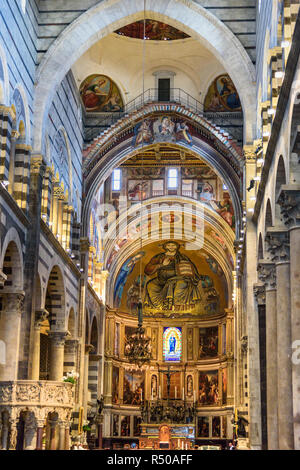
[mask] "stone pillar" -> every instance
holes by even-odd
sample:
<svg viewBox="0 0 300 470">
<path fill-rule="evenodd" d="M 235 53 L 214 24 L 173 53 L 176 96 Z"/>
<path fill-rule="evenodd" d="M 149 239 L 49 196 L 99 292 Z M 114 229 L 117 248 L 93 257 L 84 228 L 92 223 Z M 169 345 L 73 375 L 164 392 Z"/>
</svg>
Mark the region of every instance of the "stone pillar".
<svg viewBox="0 0 300 470">
<path fill-rule="evenodd" d="M 64 450 L 70 450 L 70 425 L 68 421 L 66 424 L 65 422 L 65 441 Z"/>
<path fill-rule="evenodd" d="M 7 380 L 17 380 L 18 376 L 18 364 L 19 354 L 20 338 L 21 316 L 23 308 L 24 298 L 24 292 L 6 292 L 2 291 L 1 294 L 3 301 L 3 309 L 0 318 L 0 336 L 6 344 L 6 365 L 0 365 L 0 380 L 4 381 Z"/>
<path fill-rule="evenodd" d="M 290 234 L 290 279 L 291 303 L 292 359 L 292 375 L 293 397 L 293 411 L 294 433 L 294 446 L 295 450 L 300 450 L 300 354 L 299 350 L 300 344 L 300 185 L 298 184 L 282 185 L 278 200 L 285 225 L 289 228 Z"/>
<path fill-rule="evenodd" d="M 32 354 L 31 361 L 31 372 L 30 376 L 31 380 L 39 380 L 40 376 L 40 328 L 42 323 L 48 318 L 49 314 L 47 310 L 43 309 L 35 312 L 35 317 L 33 335 L 33 346 L 31 354 Z"/>
<path fill-rule="evenodd" d="M 1 437 L 1 441 L 0 445 L 2 450 L 7 450 L 8 446 L 8 440 L 9 428 L 8 415 L 6 414 L 4 415 L 2 415 L 2 426 Z"/>
<path fill-rule="evenodd" d="M 57 422 L 56 420 L 54 421 L 49 421 L 50 427 L 50 441 L 49 450 L 56 450 L 56 430 Z"/>
<path fill-rule="evenodd" d="M 269 261 L 260 260 L 258 267 L 259 279 L 265 284 L 266 294 L 266 356 L 267 378 L 267 424 L 268 446 L 268 450 L 278 450 L 279 446 L 278 439 L 278 418 L 277 414 L 278 400 L 277 382 L 277 374 L 278 370 L 277 365 L 277 318 L 276 295 L 276 271 L 275 264 Z"/>
<path fill-rule="evenodd" d="M 83 398 L 84 418 L 86 419 L 87 414 L 88 394 L 88 385 L 89 365 L 89 355 L 93 350 L 94 352 L 94 346 L 90 345 L 85 345 L 84 367 L 84 371 L 83 390 L 84 390 L 83 394 Z"/>
<path fill-rule="evenodd" d="M 67 333 L 65 332 L 56 332 L 54 331 L 49 334 L 51 342 L 50 351 L 50 380 L 55 381 L 61 381 L 63 376 L 64 352 L 64 348 L 65 340 Z"/>
<path fill-rule="evenodd" d="M 45 420 L 38 420 L 37 422 L 37 426 L 36 437 L 37 435 L 36 442 L 36 450 L 43 450 L 43 441 L 42 443 L 43 437 L 43 432 L 44 428 Z"/>
<path fill-rule="evenodd" d="M 59 437 L 58 450 L 65 450 L 65 423 L 62 421 L 61 420 L 58 424 L 59 432 Z"/>
<path fill-rule="evenodd" d="M 279 450 L 290 450 L 294 448 L 293 417 L 292 375 L 292 366 L 291 357 L 292 353 L 291 336 L 291 311 L 290 300 L 291 296 L 290 287 L 290 261 L 289 238 L 289 232 L 284 229 L 272 227 L 268 229 L 266 238 L 272 258 L 276 265 L 277 291 L 276 301 L 277 315 L 277 365 L 279 373 L 277 381 L 278 393 L 278 428 Z"/>
</svg>

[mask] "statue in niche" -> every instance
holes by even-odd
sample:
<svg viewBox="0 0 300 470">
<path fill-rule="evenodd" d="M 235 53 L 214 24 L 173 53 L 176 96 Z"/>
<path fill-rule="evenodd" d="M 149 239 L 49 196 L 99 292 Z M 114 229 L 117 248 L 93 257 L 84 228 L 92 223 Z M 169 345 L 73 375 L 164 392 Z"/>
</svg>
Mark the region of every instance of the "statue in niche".
<svg viewBox="0 0 300 470">
<path fill-rule="evenodd" d="M 153 399 L 156 399 L 157 397 L 157 377 L 156 375 L 152 375 L 151 380 L 151 397 L 152 395 Z"/>
<path fill-rule="evenodd" d="M 190 399 L 193 395 L 193 378 L 190 374 L 187 378 L 187 395 Z"/>
</svg>

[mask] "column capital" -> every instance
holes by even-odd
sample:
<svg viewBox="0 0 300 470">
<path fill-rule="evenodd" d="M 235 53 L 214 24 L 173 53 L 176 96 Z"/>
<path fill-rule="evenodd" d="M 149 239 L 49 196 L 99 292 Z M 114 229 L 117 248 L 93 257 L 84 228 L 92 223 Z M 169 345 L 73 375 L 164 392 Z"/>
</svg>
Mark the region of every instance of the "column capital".
<svg viewBox="0 0 300 470">
<path fill-rule="evenodd" d="M 282 185 L 277 202 L 281 208 L 281 213 L 283 217 L 285 225 L 290 228 L 295 226 L 300 227 L 300 184 L 292 184 L 290 185 Z"/>
<path fill-rule="evenodd" d="M 67 339 L 65 342 L 65 352 L 71 354 L 76 352 L 76 349 L 78 345 L 79 341 L 79 339 L 75 338 L 77 339 Z"/>
<path fill-rule="evenodd" d="M 34 324 L 35 328 L 40 328 L 41 324 L 48 318 L 49 318 L 49 313 L 46 309 L 36 310 L 35 315 Z"/>
<path fill-rule="evenodd" d="M 95 350 L 95 347 L 93 345 L 89 344 L 85 344 L 85 353 L 88 354 L 89 354 Z"/>
<path fill-rule="evenodd" d="M 50 331 L 49 336 L 51 340 L 56 347 L 62 347 L 65 345 L 66 337 L 68 336 L 68 332 L 64 331 Z"/>
<path fill-rule="evenodd" d="M 39 175 L 43 177 L 46 169 L 46 164 L 44 163 L 43 156 L 41 155 L 32 155 L 31 157 L 30 168 L 30 172 L 33 174 Z"/>
<path fill-rule="evenodd" d="M 265 239 L 268 246 L 267 248 L 271 256 L 271 260 L 276 263 L 281 262 L 289 262 L 290 258 L 290 245 L 289 232 L 285 229 L 273 227 L 270 227 L 267 231 Z"/>
<path fill-rule="evenodd" d="M 84 253 L 87 252 L 89 252 L 90 242 L 88 237 L 84 237 L 80 238 L 80 251 Z"/>
<path fill-rule="evenodd" d="M 266 290 L 272 290 L 276 289 L 276 268 L 275 263 L 274 263 L 269 260 L 259 260 L 258 267 L 257 266 L 258 276 L 259 280 L 265 285 Z"/>
<path fill-rule="evenodd" d="M 110 271 L 104 270 L 100 272 L 100 275 L 103 280 L 106 281 L 109 276 L 110 273 L 108 272 Z"/>
<path fill-rule="evenodd" d="M 266 287 L 264 283 L 255 283 L 253 287 L 254 295 L 256 299 L 258 305 L 265 305 L 266 299 Z"/>
<path fill-rule="evenodd" d="M 18 312 L 21 313 L 23 308 L 25 296 L 25 294 L 23 291 L 17 292 L 8 292 L 2 291 L 0 295 L 3 299 L 3 310 L 10 311 Z"/>
<path fill-rule="evenodd" d="M 59 183 L 55 183 L 53 186 L 53 197 L 54 197 L 62 201 L 66 200 L 65 199 L 64 189 L 61 187 Z"/>
<path fill-rule="evenodd" d="M 255 153 L 256 147 L 253 143 L 252 145 L 244 145 L 243 149 L 244 153 L 244 154 L 246 161 L 251 162 L 256 162 L 257 157 Z"/>
</svg>

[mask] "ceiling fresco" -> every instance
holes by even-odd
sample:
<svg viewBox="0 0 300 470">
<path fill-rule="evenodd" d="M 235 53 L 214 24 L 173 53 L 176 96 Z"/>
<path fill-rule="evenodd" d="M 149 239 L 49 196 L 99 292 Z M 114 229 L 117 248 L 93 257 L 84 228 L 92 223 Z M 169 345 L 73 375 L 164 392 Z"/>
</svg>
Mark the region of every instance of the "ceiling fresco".
<svg viewBox="0 0 300 470">
<path fill-rule="evenodd" d="M 170 41 L 189 38 L 190 36 L 183 32 L 165 23 L 150 19 L 146 19 L 145 24 L 145 39 L 159 41 L 166 40 Z M 144 20 L 140 20 L 125 26 L 114 33 L 128 37 L 136 39 L 144 39 Z"/>
<path fill-rule="evenodd" d="M 114 288 L 114 305 L 124 312 L 136 314 L 140 293 L 140 282 L 142 286 L 142 294 L 145 317 L 152 317 L 210 316 L 224 312 L 226 305 L 227 298 L 226 281 L 224 273 L 218 262 L 204 250 L 189 250 L 186 243 L 176 240 L 152 242 L 146 249 L 138 250 L 124 262 L 118 274 Z"/>
<path fill-rule="evenodd" d="M 228 74 L 222 74 L 215 79 L 210 86 L 207 93 L 204 104 L 204 112 L 241 112 L 242 110 L 241 102 L 236 88 Z"/>
</svg>

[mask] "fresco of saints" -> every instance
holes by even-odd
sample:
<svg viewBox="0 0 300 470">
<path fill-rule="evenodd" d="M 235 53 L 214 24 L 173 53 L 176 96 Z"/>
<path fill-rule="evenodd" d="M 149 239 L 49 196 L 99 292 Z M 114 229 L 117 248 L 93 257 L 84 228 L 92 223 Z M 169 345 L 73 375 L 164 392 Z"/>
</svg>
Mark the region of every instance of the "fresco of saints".
<svg viewBox="0 0 300 470">
<path fill-rule="evenodd" d="M 196 267 L 188 257 L 180 253 L 180 245 L 174 241 L 168 241 L 163 246 L 164 252 L 155 255 L 145 267 L 145 274 L 149 276 L 156 276 L 147 282 L 145 289 L 145 306 L 154 309 L 163 310 L 186 309 L 194 307 L 201 299 L 200 291 L 198 285 L 201 278 Z"/>
<path fill-rule="evenodd" d="M 151 121 L 147 119 L 140 124 L 136 126 L 134 131 L 135 135 L 133 141 L 133 146 L 137 146 L 144 143 L 145 144 L 149 144 L 153 142 L 153 135 L 151 125 Z"/>
<path fill-rule="evenodd" d="M 134 256 L 128 259 L 123 265 L 118 276 L 115 286 L 114 295 L 115 302 L 116 306 L 119 306 L 121 301 L 122 296 L 124 287 L 129 276 L 133 270 L 138 260 L 145 255 L 145 252 L 139 252 Z"/>
</svg>

